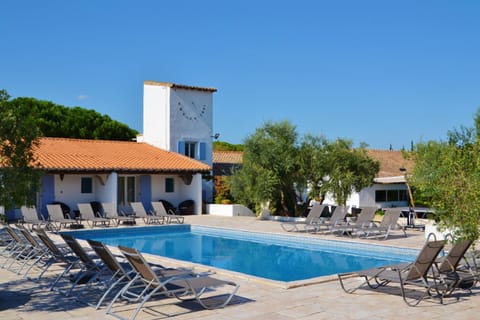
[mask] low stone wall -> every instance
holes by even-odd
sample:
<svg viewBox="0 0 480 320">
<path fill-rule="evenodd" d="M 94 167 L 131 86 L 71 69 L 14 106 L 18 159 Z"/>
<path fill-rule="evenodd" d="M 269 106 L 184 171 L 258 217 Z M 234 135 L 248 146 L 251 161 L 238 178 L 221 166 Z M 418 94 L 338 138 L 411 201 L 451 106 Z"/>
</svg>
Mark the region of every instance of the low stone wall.
<svg viewBox="0 0 480 320">
<path fill-rule="evenodd" d="M 236 204 L 210 204 L 208 205 L 207 206 L 207 214 L 211 215 L 222 216 L 252 216 L 254 217 L 255 215 L 250 209 L 242 205 Z"/>
</svg>

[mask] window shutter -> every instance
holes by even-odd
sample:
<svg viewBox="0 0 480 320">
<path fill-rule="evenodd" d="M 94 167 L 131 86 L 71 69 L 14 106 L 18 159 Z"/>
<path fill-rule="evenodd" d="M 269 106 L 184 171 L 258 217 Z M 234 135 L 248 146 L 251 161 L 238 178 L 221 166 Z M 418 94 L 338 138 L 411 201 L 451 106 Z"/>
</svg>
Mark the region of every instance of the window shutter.
<svg viewBox="0 0 480 320">
<path fill-rule="evenodd" d="M 178 144 L 178 153 L 183 154 L 185 154 L 185 142 L 183 141 L 179 141 Z"/>
<path fill-rule="evenodd" d="M 147 210 L 151 207 L 151 199 L 152 201 L 151 192 L 151 176 L 149 175 L 144 175 L 140 176 L 140 193 L 141 201 L 144 205 Z"/>
<path fill-rule="evenodd" d="M 202 142 L 200 144 L 200 160 L 206 160 L 206 143 Z"/>
</svg>

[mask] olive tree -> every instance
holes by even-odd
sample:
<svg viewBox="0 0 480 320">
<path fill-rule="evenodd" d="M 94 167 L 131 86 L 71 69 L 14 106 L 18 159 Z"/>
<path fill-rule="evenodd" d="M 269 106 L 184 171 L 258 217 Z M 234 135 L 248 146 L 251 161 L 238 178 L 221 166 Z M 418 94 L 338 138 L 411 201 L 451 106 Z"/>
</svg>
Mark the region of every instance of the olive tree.
<svg viewBox="0 0 480 320">
<path fill-rule="evenodd" d="M 479 131 L 480 116 L 477 112 L 475 123 L 477 128 L 467 128 L 463 127 L 459 130 L 449 131 L 447 141 L 431 141 L 417 144 L 413 155 L 415 166 L 412 175 L 409 179 L 410 183 L 423 198 L 429 200 L 430 204 L 435 210 L 435 217 L 439 224 L 440 228 L 447 228 L 453 231 L 458 238 L 476 239 L 480 236 L 479 232 L 480 224 L 480 156 L 480 146 Z"/>
<path fill-rule="evenodd" d="M 369 158 L 364 149 L 353 149 L 351 141 L 339 139 L 331 143 L 326 138 L 309 135 L 305 135 L 300 141 L 295 127 L 287 121 L 277 123 L 267 123 L 246 139 L 244 145 L 244 155 L 242 167 L 234 174 L 230 180 L 232 194 L 235 200 L 252 208 L 268 203 L 272 212 L 279 214 L 296 214 L 301 213 L 298 204 L 303 202 L 303 196 L 306 192 L 310 198 L 320 196 L 330 192 L 339 204 L 344 204 L 350 194 L 372 184 L 373 180 L 379 169 L 379 163 Z"/>
<path fill-rule="evenodd" d="M 287 121 L 277 123 L 267 123 L 262 127 L 257 129 L 254 134 L 246 138 L 244 145 L 244 153 L 242 167 L 232 177 L 230 182 L 233 196 L 238 201 L 245 204 L 250 207 L 258 207 L 263 204 L 270 203 L 273 207 L 273 211 L 279 211 L 283 213 L 287 213 L 295 210 L 296 203 L 294 185 L 297 168 L 296 160 L 297 156 L 296 148 L 297 138 L 296 128 Z"/>
<path fill-rule="evenodd" d="M 26 204 L 33 204 L 35 191 L 38 189 L 41 172 L 36 167 L 34 153 L 34 149 L 38 143 L 38 129 L 35 123 L 35 119 L 28 109 L 12 100 L 5 90 L 0 90 L 0 205 L 7 209 Z"/>
<path fill-rule="evenodd" d="M 326 171 L 327 175 L 321 187 L 321 191 L 331 193 L 338 204 L 345 205 L 348 198 L 353 192 L 358 192 L 364 188 L 372 185 L 375 177 L 379 170 L 380 166 L 379 162 L 369 157 L 364 147 L 357 148 L 353 148 L 353 144 L 350 140 L 338 139 L 327 145 L 324 154 L 325 158 L 324 160 L 327 166 Z"/>
<path fill-rule="evenodd" d="M 299 173 L 298 178 L 299 178 L 297 186 L 300 190 L 306 192 L 307 196 L 306 202 L 309 203 L 309 199 L 317 199 L 321 202 L 325 197 L 326 190 L 323 188 L 329 172 L 329 161 L 327 156 L 326 158 L 326 150 L 329 144 L 328 140 L 322 136 L 314 136 L 310 134 L 306 134 L 303 138 L 300 144 L 298 154 Z"/>
</svg>

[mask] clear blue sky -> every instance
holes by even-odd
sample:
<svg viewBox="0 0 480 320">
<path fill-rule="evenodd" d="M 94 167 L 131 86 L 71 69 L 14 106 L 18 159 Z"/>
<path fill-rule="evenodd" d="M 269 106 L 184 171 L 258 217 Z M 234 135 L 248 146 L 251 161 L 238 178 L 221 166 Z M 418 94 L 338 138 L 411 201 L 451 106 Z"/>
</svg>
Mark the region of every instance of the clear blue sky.
<svg viewBox="0 0 480 320">
<path fill-rule="evenodd" d="M 26 96 L 70 106 L 79 106 L 95 110 L 142 132 L 143 80 L 151 80 L 217 88 L 214 98 L 214 132 L 219 132 L 221 141 L 239 143 L 267 121 L 289 120 L 297 126 L 299 134 L 309 133 L 333 139 L 338 137 L 351 139 L 356 143 L 365 142 L 372 148 L 383 149 L 409 147 L 411 142 L 445 139 L 447 130 L 473 125 L 473 118 L 480 105 L 480 1 L 410 0 L 251 1 L 214 1 L 100 0 L 96 1 L 2 0 L 0 8 L 0 64 L 0 88 L 6 89 L 13 97 Z"/>
</svg>

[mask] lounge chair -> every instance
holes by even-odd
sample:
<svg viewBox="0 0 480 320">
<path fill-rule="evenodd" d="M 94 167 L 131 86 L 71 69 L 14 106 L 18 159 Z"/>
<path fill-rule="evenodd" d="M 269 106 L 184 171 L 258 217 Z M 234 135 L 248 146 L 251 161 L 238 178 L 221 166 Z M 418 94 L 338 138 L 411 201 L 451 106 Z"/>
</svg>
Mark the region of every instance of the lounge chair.
<svg viewBox="0 0 480 320">
<path fill-rule="evenodd" d="M 49 216 L 49 221 L 54 225 L 57 230 L 61 229 L 63 225 L 65 228 L 69 225 L 73 225 L 80 224 L 80 221 L 77 220 L 72 218 L 68 215 L 65 217 L 60 204 L 47 204 L 47 209 Z"/>
<path fill-rule="evenodd" d="M 374 289 L 384 286 L 390 283 L 395 283 L 399 284 L 402 297 L 406 304 L 410 306 L 417 306 L 427 295 L 431 295 L 431 292 L 436 291 L 440 293 L 445 288 L 440 288 L 437 280 L 429 278 L 429 272 L 435 271 L 432 267 L 437 257 L 444 247 L 444 241 L 431 241 L 426 243 L 413 263 L 393 265 L 354 272 L 338 274 L 338 279 L 343 290 L 348 293 L 354 292 L 365 284 Z M 414 287 L 423 289 L 420 296 L 410 297 L 406 292 L 406 287 Z M 363 283 L 350 288 L 348 285 L 348 279 L 359 277 L 364 279 Z M 439 293 L 440 301 L 443 303 L 443 295 Z"/>
<path fill-rule="evenodd" d="M 33 229 L 40 228 L 47 228 L 48 226 L 48 221 L 45 220 L 42 215 L 39 215 L 35 207 L 33 207 L 21 206 L 21 211 L 23 218 L 23 223 L 29 225 L 29 229 L 32 231 Z"/>
<path fill-rule="evenodd" d="M 102 260 L 105 267 L 105 271 L 109 271 L 111 276 L 104 282 L 105 290 L 103 294 L 94 306 L 96 309 L 100 308 L 103 302 L 114 289 L 118 290 L 131 281 L 136 276 L 136 272 L 129 263 L 125 261 L 121 262 L 110 250 L 110 249 L 101 242 L 89 239 L 87 241 L 92 248 L 101 260 Z"/>
<path fill-rule="evenodd" d="M 90 203 L 78 203 L 77 205 L 79 209 L 80 213 L 82 219 L 86 221 L 88 225 L 92 228 L 100 224 L 105 227 L 111 226 L 110 225 L 111 219 L 100 217 L 95 216 L 95 214 Z"/>
<path fill-rule="evenodd" d="M 0 256 L 5 259 L 9 259 L 15 249 L 18 245 L 18 244 L 10 235 L 4 225 L 0 229 L 0 242 L 2 249 L 1 251 L 0 249 Z"/>
<path fill-rule="evenodd" d="M 288 232 L 305 231 L 310 226 L 319 223 L 321 215 L 322 215 L 326 206 L 325 204 L 316 203 L 312 207 L 304 221 L 291 222 L 287 222 L 281 223 L 282 229 Z"/>
<path fill-rule="evenodd" d="M 432 277 L 438 277 L 439 281 L 446 284 L 445 295 L 451 294 L 455 289 L 471 289 L 479 279 L 478 274 L 467 265 L 460 266 L 460 263 L 465 257 L 468 250 L 474 242 L 471 240 L 464 240 L 452 246 L 447 255 L 437 260 L 438 269 L 436 273 L 432 273 Z"/>
<path fill-rule="evenodd" d="M 339 224 L 334 225 L 330 228 L 330 232 L 340 235 L 346 235 L 351 236 L 357 232 L 357 230 L 361 230 L 369 227 L 372 223 L 375 216 L 375 212 L 377 211 L 377 207 L 363 207 L 360 212 L 357 218 L 354 222 L 350 222 L 343 224 L 337 223 Z"/>
<path fill-rule="evenodd" d="M 330 218 L 326 219 L 320 219 L 318 223 L 307 225 L 305 229 L 309 232 L 330 232 L 331 229 L 336 226 L 344 223 L 346 215 L 348 210 L 348 206 L 336 206 Z"/>
<path fill-rule="evenodd" d="M 13 243 L 14 244 L 5 257 L 6 259 L 1 267 L 5 269 L 19 274 L 24 266 L 28 263 L 30 259 L 36 252 L 32 245 L 25 239 L 20 237 L 16 230 L 9 226 L 4 226 L 4 228 L 7 232 L 11 238 Z M 16 266 L 19 265 L 18 269 L 14 269 L 14 266 Z"/>
<path fill-rule="evenodd" d="M 384 216 L 379 224 L 373 224 L 364 228 L 355 231 L 359 233 L 364 233 L 360 236 L 367 238 L 372 237 L 384 237 L 384 239 L 387 239 L 393 229 L 397 228 L 403 231 L 404 236 L 407 237 L 406 230 L 397 223 L 401 213 L 401 209 L 395 209 L 389 209 L 385 212 Z"/>
<path fill-rule="evenodd" d="M 50 266 L 56 262 L 55 258 L 51 256 L 50 252 L 46 246 L 41 244 L 37 239 L 28 229 L 23 226 L 18 226 L 19 230 L 23 236 L 31 246 L 32 250 L 29 256 L 29 259 L 25 259 L 25 264 L 18 273 L 19 274 L 24 267 L 28 267 L 23 274 L 23 277 L 27 277 L 28 273 L 35 267 L 41 270 L 41 272 L 35 279 L 29 278 L 31 280 L 38 281 L 48 269 Z"/>
<path fill-rule="evenodd" d="M 179 299 L 183 300 L 188 297 L 195 300 L 203 307 L 207 309 L 220 308 L 228 304 L 238 289 L 238 285 L 230 281 L 221 280 L 210 276 L 198 275 L 193 275 L 189 272 L 183 270 L 173 269 L 152 269 L 150 265 L 145 259 L 142 254 L 135 249 L 126 247 L 118 246 L 122 253 L 137 272 L 136 277 L 120 291 L 108 307 L 106 313 L 122 319 L 125 319 L 112 310 L 115 303 L 120 297 L 130 302 L 137 302 L 139 303 L 135 310 L 129 319 L 134 319 L 142 308 L 153 296 L 160 295 L 168 297 L 174 296 Z M 234 288 L 226 296 L 222 295 L 222 301 L 212 304 L 207 304 L 202 295 L 208 292 L 212 292 L 224 286 L 230 286 Z"/>
<path fill-rule="evenodd" d="M 143 219 L 146 224 L 162 224 L 166 223 L 165 219 L 166 218 L 162 216 L 158 216 L 147 214 L 147 213 L 142 203 L 140 202 L 131 202 L 130 204 L 134 212 L 136 217 L 139 217 Z"/>
<path fill-rule="evenodd" d="M 74 275 L 69 278 L 72 283 L 68 291 L 65 292 L 66 297 L 70 295 L 75 286 L 81 283 L 89 284 L 95 281 L 99 280 L 98 277 L 102 272 L 104 267 L 100 259 L 95 255 L 89 254 L 80 244 L 75 238 L 70 235 L 64 234 L 60 234 L 61 236 L 72 251 L 79 259 L 79 262 L 81 262 L 79 271 Z"/>
<path fill-rule="evenodd" d="M 170 210 L 167 211 L 164 206 L 162 202 L 159 201 L 157 202 L 152 201 L 151 203 L 153 208 L 153 211 L 156 216 L 160 216 L 165 218 L 164 219 L 165 223 L 169 224 L 173 222 L 183 224 L 184 222 L 184 218 L 185 217 L 176 215 L 174 211 Z"/>
<path fill-rule="evenodd" d="M 52 259 L 52 263 L 61 263 L 63 266 L 63 270 L 55 279 L 50 286 L 50 290 L 54 290 L 59 281 L 73 270 L 77 270 L 82 268 L 83 264 L 79 258 L 70 250 L 68 246 L 59 245 L 50 238 L 45 231 L 46 230 L 40 229 L 42 230 L 35 230 L 38 237 L 44 244 L 50 252 Z"/>
<path fill-rule="evenodd" d="M 102 203 L 103 210 L 105 214 L 105 217 L 111 219 L 118 227 L 120 223 L 131 224 L 135 224 L 135 219 L 137 218 L 133 215 L 120 215 L 117 211 L 113 203 Z"/>
</svg>

